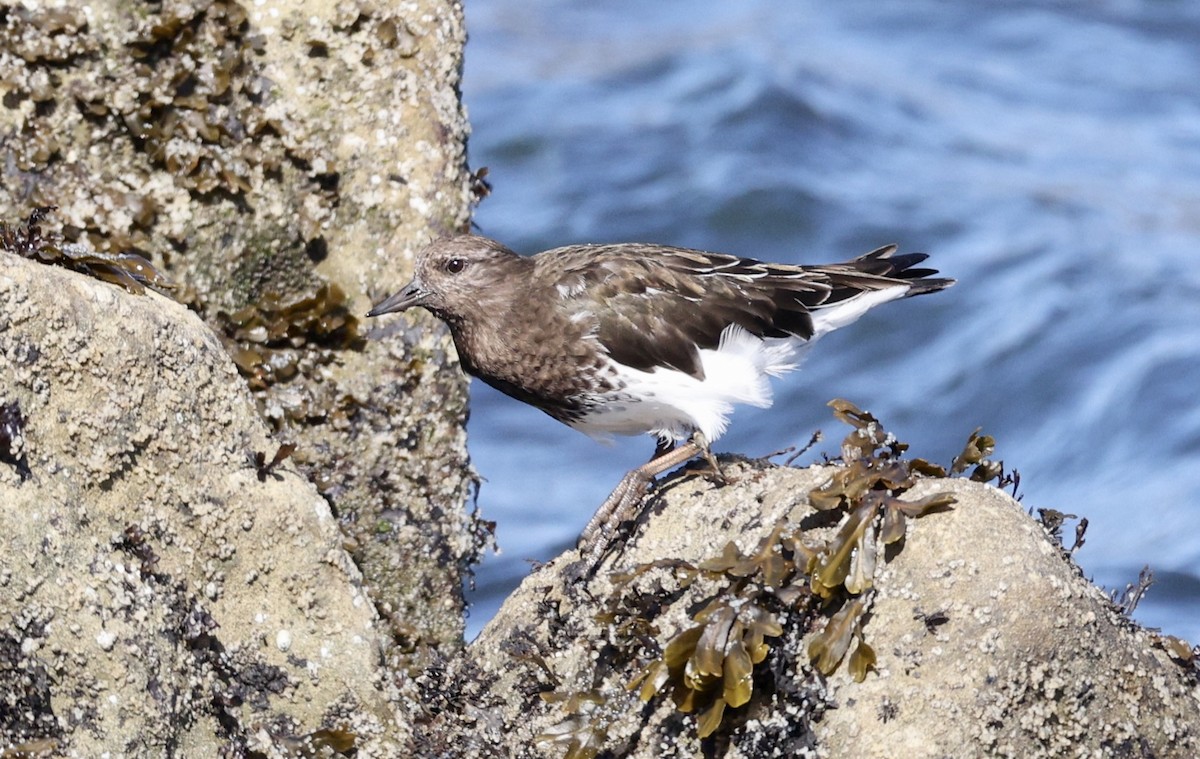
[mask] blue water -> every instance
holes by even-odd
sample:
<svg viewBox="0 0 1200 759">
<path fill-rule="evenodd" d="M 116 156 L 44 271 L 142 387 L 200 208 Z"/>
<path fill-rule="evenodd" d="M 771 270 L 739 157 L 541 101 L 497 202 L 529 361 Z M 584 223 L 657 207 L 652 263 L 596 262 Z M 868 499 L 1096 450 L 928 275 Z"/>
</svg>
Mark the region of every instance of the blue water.
<svg viewBox="0 0 1200 759">
<path fill-rule="evenodd" d="M 656 241 L 789 262 L 838 261 L 888 242 L 932 253 L 935 264 L 960 284 L 947 292 L 883 307 L 819 344 L 801 371 L 777 382 L 774 410 L 740 409 L 717 449 L 759 455 L 804 442 L 819 427 L 831 452 L 843 433 L 823 404 L 845 396 L 878 415 L 919 456 L 948 462 L 976 425 L 998 438 L 998 456 L 1020 471 L 1024 504 L 1080 514 L 1091 521 L 1078 561 L 1106 587 L 1123 588 L 1148 563 L 1160 576 L 1135 616 L 1144 623 L 1196 641 L 1200 638 L 1200 91 L 1200 3 L 1120 0 L 1048 3 L 874 2 L 555 2 L 548 0 L 474 0 L 467 5 L 469 41 L 463 91 L 474 130 L 469 147 L 473 167 L 488 166 L 495 191 L 477 210 L 480 230 L 525 253 L 573 242 Z M 486 480 L 478 500 L 484 516 L 496 520 L 501 553 L 480 567 L 470 632 L 477 631 L 529 568 L 527 560 L 547 560 L 567 546 L 622 474 L 650 455 L 650 438 L 629 438 L 607 448 L 475 382 L 469 434 L 474 465 Z"/>
</svg>

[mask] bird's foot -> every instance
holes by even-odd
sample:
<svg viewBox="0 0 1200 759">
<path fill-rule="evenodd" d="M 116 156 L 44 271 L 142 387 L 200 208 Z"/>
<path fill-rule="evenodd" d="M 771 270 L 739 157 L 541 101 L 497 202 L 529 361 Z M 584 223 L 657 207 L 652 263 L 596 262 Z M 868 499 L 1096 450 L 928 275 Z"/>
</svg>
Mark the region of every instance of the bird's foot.
<svg viewBox="0 0 1200 759">
<path fill-rule="evenodd" d="M 695 445 L 706 464 L 704 468 L 697 468 L 687 473 L 691 476 L 701 476 L 720 487 L 737 481 L 726 473 L 711 450 L 710 445 L 703 433 L 697 431 L 692 434 L 691 444 Z"/>
<path fill-rule="evenodd" d="M 623 522 L 635 520 L 639 517 L 647 495 L 647 488 L 658 475 L 706 451 L 697 444 L 694 436 L 692 442 L 673 448 L 660 443 L 650 461 L 626 474 L 619 484 L 600 507 L 581 533 L 578 543 L 582 565 L 577 579 L 591 579 L 614 545 L 618 529 Z M 715 461 L 708 452 L 707 456 L 715 466 Z"/>
<path fill-rule="evenodd" d="M 577 544 L 580 554 L 580 565 L 576 574 L 577 580 L 587 580 L 593 577 L 601 564 L 616 544 L 620 526 L 625 522 L 634 520 L 638 517 L 647 494 L 647 487 L 652 480 L 643 476 L 639 470 L 633 470 L 626 475 L 597 511 L 581 534 Z"/>
</svg>

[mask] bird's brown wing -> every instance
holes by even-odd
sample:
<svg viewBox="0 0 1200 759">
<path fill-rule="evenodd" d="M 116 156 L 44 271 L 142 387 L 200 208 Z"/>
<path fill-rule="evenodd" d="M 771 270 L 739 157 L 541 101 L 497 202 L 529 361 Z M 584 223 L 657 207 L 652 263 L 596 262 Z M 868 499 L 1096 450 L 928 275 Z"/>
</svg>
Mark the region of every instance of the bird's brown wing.
<svg viewBox="0 0 1200 759">
<path fill-rule="evenodd" d="M 823 266 L 796 266 L 769 264 L 722 254 L 644 244 L 607 246 L 572 246 L 538 255 L 556 270 L 560 296 L 571 301 L 575 312 L 589 311 L 597 326 L 596 337 L 615 361 L 647 372 L 661 365 L 703 379 L 698 349 L 717 348 L 722 332 L 733 323 L 760 337 L 796 337 L 808 340 L 813 334 L 812 311 L 862 292 L 898 285 L 911 276 L 924 277 L 930 270 L 911 270 L 924 256 L 916 253 L 889 259 L 896 247 L 882 248 L 848 263 Z"/>
</svg>

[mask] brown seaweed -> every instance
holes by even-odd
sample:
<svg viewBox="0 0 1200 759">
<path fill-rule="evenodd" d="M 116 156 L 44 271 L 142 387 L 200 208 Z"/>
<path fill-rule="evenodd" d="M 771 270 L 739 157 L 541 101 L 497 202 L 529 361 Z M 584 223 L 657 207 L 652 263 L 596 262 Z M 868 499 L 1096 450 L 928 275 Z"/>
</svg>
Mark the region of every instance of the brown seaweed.
<svg viewBox="0 0 1200 759">
<path fill-rule="evenodd" d="M 135 294 L 144 294 L 146 285 L 167 293 L 176 287 L 145 258 L 138 254 L 127 252 L 113 254 L 93 250 L 82 244 L 64 242 L 59 235 L 43 233 L 40 222 L 57 207 L 44 205 L 33 210 L 24 222 L 14 225 L 0 220 L 0 249 L 41 263 L 65 267 L 103 281 L 118 285 Z"/>
<path fill-rule="evenodd" d="M 826 676 L 844 664 L 852 678 L 861 682 L 876 667 L 876 653 L 864 636 L 874 596 L 875 571 L 890 546 L 889 560 L 900 552 L 911 520 L 951 507 L 955 498 L 943 491 L 913 500 L 905 493 L 925 477 L 946 477 L 946 469 L 920 459 L 903 458 L 908 446 L 892 437 L 872 415 L 843 400 L 830 402 L 836 417 L 853 427 L 841 444 L 841 463 L 826 483 L 809 494 L 810 505 L 819 511 L 842 513 L 841 524 L 831 538 L 819 540 L 795 524 L 781 523 L 747 551 L 731 540 L 718 555 L 697 563 L 665 558 L 612 575 L 618 589 L 597 619 L 613 631 L 612 652 L 649 652 L 649 661 L 637 667 L 626 688 L 645 703 L 667 693 L 680 713 L 696 715 L 697 738 L 713 737 L 729 719 L 770 688 L 772 651 L 787 629 L 816 629 L 806 650 L 815 672 Z M 566 714 L 561 722 L 538 739 L 565 747 L 568 758 L 596 756 L 603 746 L 613 698 L 595 691 L 573 692 L 556 689 L 542 694 L 547 703 L 564 704 Z M 655 621 L 663 610 L 701 579 L 718 588 L 700 599 L 687 597 L 698 610 L 690 615 L 690 622 L 660 645 Z M 957 472 L 1002 470 L 1002 464 L 987 465 L 995 442 L 975 432 L 955 467 Z M 635 587 L 654 570 L 670 569 L 678 586 L 672 591 L 656 580 L 649 591 Z M 945 623 L 948 617 L 938 611 L 924 619 L 928 630 Z"/>
</svg>

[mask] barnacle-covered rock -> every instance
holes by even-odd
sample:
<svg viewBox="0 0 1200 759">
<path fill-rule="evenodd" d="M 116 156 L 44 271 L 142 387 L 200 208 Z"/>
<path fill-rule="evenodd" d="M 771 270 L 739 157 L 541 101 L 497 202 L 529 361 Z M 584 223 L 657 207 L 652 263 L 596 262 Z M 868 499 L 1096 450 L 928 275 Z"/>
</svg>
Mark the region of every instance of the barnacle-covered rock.
<svg viewBox="0 0 1200 759">
<path fill-rule="evenodd" d="M 398 695 L 380 661 L 391 632 L 363 591 L 361 575 L 343 549 L 343 538 L 325 501 L 279 451 L 215 334 L 181 305 L 149 291 L 141 296 L 75 272 L 0 252 L 0 529 L 5 541 L 0 570 L 0 754 L 32 757 L 39 746 L 63 756 L 317 756 L 355 749 L 360 758 L 404 755 L 408 725 L 400 719 Z"/>
<path fill-rule="evenodd" d="M 1196 648 L 1138 627 L 1073 565 L 1054 524 L 1034 521 L 1017 501 L 984 479 L 1014 484 L 992 457 L 995 441 L 977 432 L 949 469 L 906 456 L 906 449 L 874 417 L 845 402 L 834 402 L 835 415 L 852 426 L 835 464 L 797 469 L 750 461 L 725 462 L 728 486 L 679 477 L 657 491 L 628 541 L 620 541 L 594 579 L 579 582 L 573 551 L 530 575 L 466 652 L 429 687 L 445 705 L 467 697 L 480 721 L 446 708 L 427 733 L 477 754 L 552 757 L 881 757 L 1126 755 L 1191 757 L 1200 749 L 1200 698 Z"/>
<path fill-rule="evenodd" d="M 272 430 L 299 447 L 288 461 L 315 483 L 345 532 L 374 604 L 391 619 L 403 650 L 414 653 L 462 645 L 462 581 L 483 537 L 465 507 L 473 481 L 465 444 L 466 387 L 444 329 L 397 320 L 364 335 L 355 317 L 407 275 L 411 252 L 435 236 L 465 228 L 475 190 L 465 161 L 466 120 L 458 97 L 464 33 L 462 7 L 456 0 L 381 3 L 369 0 L 266 3 L 237 0 L 0 2 L 0 219 L 16 225 L 36 207 L 58 207 L 41 225 L 56 240 L 55 261 L 132 289 L 155 283 L 130 275 L 137 265 L 178 285 L 175 295 L 220 332 Z"/>
</svg>

